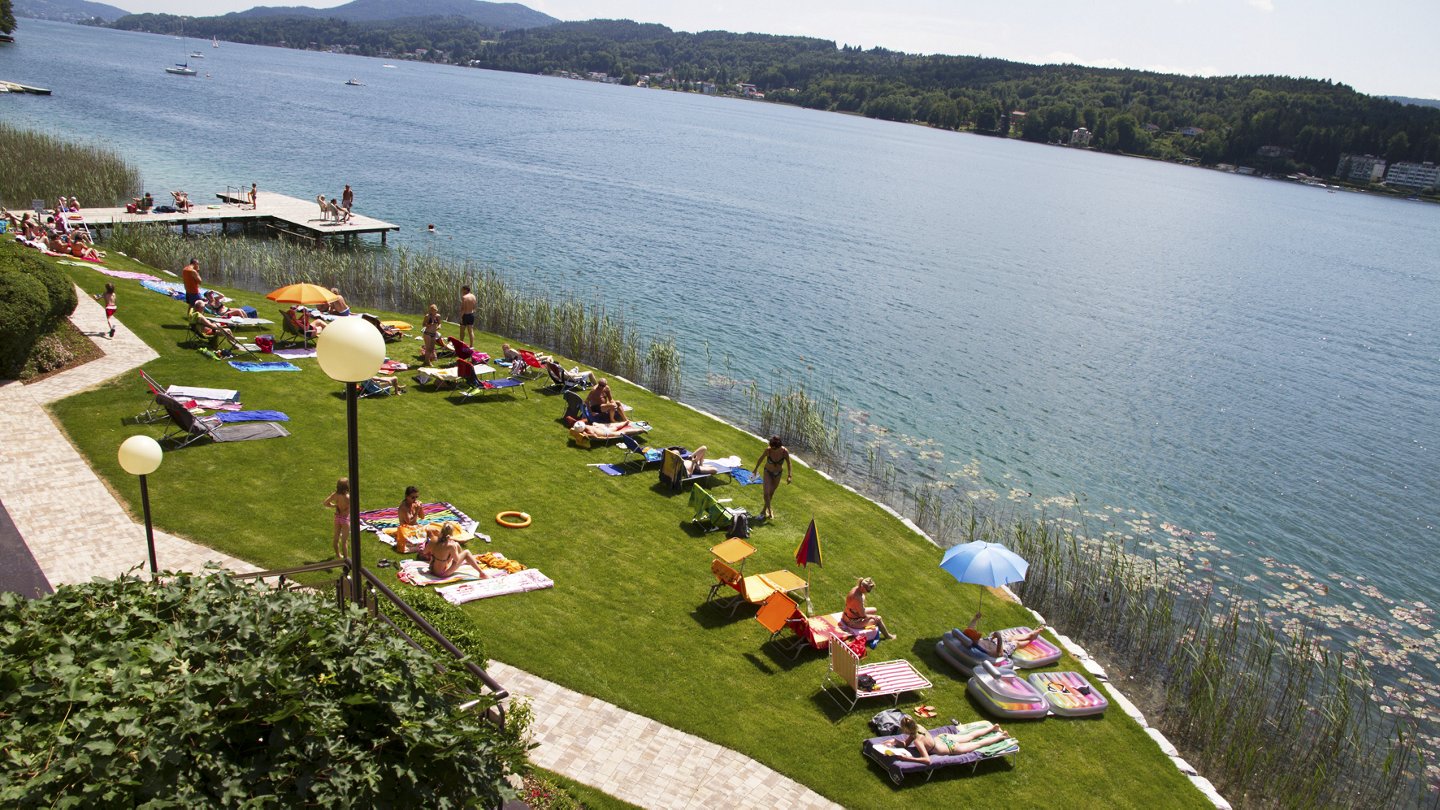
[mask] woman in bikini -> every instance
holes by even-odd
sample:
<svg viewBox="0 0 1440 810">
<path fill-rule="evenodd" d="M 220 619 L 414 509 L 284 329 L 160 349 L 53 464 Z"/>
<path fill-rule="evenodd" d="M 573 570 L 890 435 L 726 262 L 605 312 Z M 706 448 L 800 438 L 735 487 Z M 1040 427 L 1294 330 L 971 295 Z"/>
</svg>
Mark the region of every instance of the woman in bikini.
<svg viewBox="0 0 1440 810">
<path fill-rule="evenodd" d="M 897 748 L 918 751 L 918 756 L 909 755 L 908 750 L 893 755 L 898 759 L 927 764 L 931 762 L 931 755 L 951 755 L 969 753 L 1010 738 L 1009 734 L 993 723 L 987 727 L 963 734 L 950 732 L 932 734 L 911 717 L 907 716 L 900 721 L 901 730 L 906 736 L 902 739 L 891 739 L 882 744 Z"/>
<path fill-rule="evenodd" d="M 418 486 L 408 486 L 405 491 L 404 498 L 397 510 L 398 525 L 395 531 L 396 547 L 398 553 L 409 553 L 411 541 L 421 539 L 424 534 L 419 522 L 424 519 L 424 511 L 419 499 Z"/>
<path fill-rule="evenodd" d="M 350 503 L 348 478 L 339 478 L 335 490 L 321 505 L 334 509 L 332 546 L 336 559 L 344 559 L 344 539 L 350 524 L 349 515 Z"/>
<path fill-rule="evenodd" d="M 477 572 L 484 568 L 471 552 L 460 546 L 453 536 L 460 529 L 456 523 L 446 523 L 441 530 L 440 534 L 431 551 L 430 566 L 431 575 L 437 577 L 448 577 L 463 565 L 472 565 Z"/>
<path fill-rule="evenodd" d="M 422 331 L 424 342 L 422 353 L 422 359 L 428 364 L 433 365 L 436 360 L 436 345 L 439 338 L 442 320 L 437 305 L 431 304 L 422 321 Z"/>
<path fill-rule="evenodd" d="M 782 468 L 786 472 L 786 483 L 793 483 L 793 472 L 788 449 L 784 447 L 779 436 L 775 435 L 770 438 L 768 446 L 764 449 L 752 472 L 758 473 L 761 463 L 765 465 L 765 473 L 762 481 L 764 504 L 761 517 L 772 520 L 774 516 L 771 504 L 772 498 L 779 485 Z"/>
</svg>

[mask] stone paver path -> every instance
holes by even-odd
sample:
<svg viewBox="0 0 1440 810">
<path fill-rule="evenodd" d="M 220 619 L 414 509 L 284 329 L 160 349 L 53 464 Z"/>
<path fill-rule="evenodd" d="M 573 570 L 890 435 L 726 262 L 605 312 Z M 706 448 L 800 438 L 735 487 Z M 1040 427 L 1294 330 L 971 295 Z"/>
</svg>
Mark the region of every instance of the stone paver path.
<svg viewBox="0 0 1440 810">
<path fill-rule="evenodd" d="M 155 353 L 121 324 L 114 339 L 95 337 L 106 357 L 28 386 L 11 382 L 0 388 L 0 499 L 42 571 L 53 586 L 115 576 L 147 562 L 144 531 L 128 514 L 43 409 L 44 405 L 91 387 L 157 357 Z M 535 763 L 643 807 L 832 808 L 839 806 L 748 757 L 496 661 L 488 671 L 515 696 L 529 698 L 536 718 L 531 733 L 540 746 L 530 754 Z M 157 557 L 162 570 L 199 570 L 210 560 L 236 571 L 259 571 L 255 566 L 184 539 L 156 532 Z M 87 335 L 107 335 L 103 309 L 79 291 L 81 302 L 71 320 Z M 144 404 L 144 389 L 136 374 L 134 405 L 137 414 Z"/>
<path fill-rule="evenodd" d="M 596 699 L 573 691 L 500 662 L 491 662 L 488 671 L 513 694 L 530 698 L 534 714 L 532 732 L 542 744 L 530 754 L 536 764 L 598 788 L 611 795 L 646 808 L 835 808 L 840 807 L 813 791 L 739 753 Z"/>
</svg>

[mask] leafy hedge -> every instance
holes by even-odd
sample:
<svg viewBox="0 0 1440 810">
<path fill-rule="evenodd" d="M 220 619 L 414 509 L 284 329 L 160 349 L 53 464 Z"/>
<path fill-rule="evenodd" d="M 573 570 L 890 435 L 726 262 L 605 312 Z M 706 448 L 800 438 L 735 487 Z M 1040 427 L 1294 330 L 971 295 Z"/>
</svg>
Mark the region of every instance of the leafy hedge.
<svg viewBox="0 0 1440 810">
<path fill-rule="evenodd" d="M 209 576 L 173 575 L 162 585 L 130 577 L 66 587 L 39 601 L 0 593 L 0 806 L 274 806 L 311 805 L 457 807 L 498 805 L 513 794 L 504 781 L 507 771 L 526 771 L 522 710 L 502 732 L 480 718 L 485 705 L 460 713 L 455 705 L 470 698 L 454 670 L 443 670 L 362 612 L 308 592 L 266 590 L 219 572 Z"/>
<path fill-rule="evenodd" d="M 0 242 L 0 378 L 15 378 L 39 338 L 52 330 L 73 313 L 78 303 L 73 284 L 59 269 L 11 242 Z"/>
</svg>

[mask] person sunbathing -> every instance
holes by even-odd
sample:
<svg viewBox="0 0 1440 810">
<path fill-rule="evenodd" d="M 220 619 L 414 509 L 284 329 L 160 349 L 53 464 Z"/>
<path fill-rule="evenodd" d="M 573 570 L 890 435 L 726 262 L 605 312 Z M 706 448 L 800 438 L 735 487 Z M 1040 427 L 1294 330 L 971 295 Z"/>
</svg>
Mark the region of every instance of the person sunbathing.
<svg viewBox="0 0 1440 810">
<path fill-rule="evenodd" d="M 471 552 L 465 549 L 454 539 L 460 527 L 454 523 L 446 523 L 441 530 L 438 539 L 429 545 L 431 575 L 437 577 L 447 577 L 454 573 L 463 565 L 472 565 L 478 573 L 483 567 Z"/>
<path fill-rule="evenodd" d="M 224 304 L 223 297 L 219 292 L 212 290 L 205 293 L 203 300 L 203 309 L 207 315 L 223 318 L 238 317 L 247 317 L 243 309 L 228 307 Z"/>
<path fill-rule="evenodd" d="M 419 522 L 424 519 L 424 511 L 419 499 L 418 487 L 412 485 L 406 488 L 403 499 L 397 510 L 398 525 L 394 533 L 397 551 L 401 553 L 408 553 L 410 549 L 410 540 L 422 540 L 422 529 Z"/>
<path fill-rule="evenodd" d="M 893 738 L 881 743 L 902 750 L 892 755 L 897 759 L 930 765 L 932 756 L 965 754 L 1011 738 L 1009 734 L 993 723 L 987 727 L 964 733 L 946 732 L 932 734 L 911 717 L 907 716 L 900 721 L 901 731 L 906 735 L 903 739 Z M 912 756 L 908 750 L 913 750 L 918 753 Z"/>
<path fill-rule="evenodd" d="M 883 619 L 876 608 L 868 607 L 865 602 L 866 595 L 875 588 L 875 581 L 867 576 L 857 580 L 857 584 L 847 594 L 840 624 L 841 629 L 858 635 L 863 634 L 868 638 L 876 632 L 888 639 L 893 639 L 897 636 L 889 631 Z"/>
<path fill-rule="evenodd" d="M 187 192 L 180 190 L 176 190 L 171 192 L 176 210 L 181 213 L 187 213 L 192 209 L 192 204 L 189 199 Z"/>
<path fill-rule="evenodd" d="M 187 319 L 192 329 L 198 334 L 209 339 L 209 348 L 213 351 L 219 347 L 222 334 L 233 341 L 233 335 L 224 325 L 212 319 L 205 314 L 203 301 L 198 298 L 187 312 Z"/>
<path fill-rule="evenodd" d="M 619 401 L 614 399 L 606 378 L 600 378 L 587 397 L 586 403 L 590 410 L 596 417 L 608 422 L 625 422 L 624 407 Z"/>
<path fill-rule="evenodd" d="M 581 439 L 590 440 L 588 439 L 610 440 L 615 439 L 622 435 L 623 431 L 609 425 L 601 423 L 588 423 L 583 420 L 577 420 L 570 426 L 570 433 L 577 443 L 584 445 Z"/>
<path fill-rule="evenodd" d="M 1031 643 L 1040 636 L 1047 625 L 1043 624 L 1031 631 L 1005 640 L 998 630 L 985 637 L 978 629 L 982 614 L 978 611 L 962 632 L 973 644 L 987 655 L 996 659 L 1009 656 L 1016 650 Z"/>
</svg>

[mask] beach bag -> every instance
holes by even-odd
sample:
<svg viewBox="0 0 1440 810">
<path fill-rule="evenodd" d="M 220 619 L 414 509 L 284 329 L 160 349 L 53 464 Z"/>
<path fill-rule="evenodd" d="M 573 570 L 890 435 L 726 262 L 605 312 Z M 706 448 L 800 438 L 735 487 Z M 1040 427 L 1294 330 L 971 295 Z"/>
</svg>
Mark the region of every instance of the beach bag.
<svg viewBox="0 0 1440 810">
<path fill-rule="evenodd" d="M 750 535 L 750 529 L 748 521 L 748 514 L 744 512 L 738 512 L 733 515 L 733 520 L 730 535 L 735 537 L 748 538 Z"/>
<path fill-rule="evenodd" d="M 876 687 L 876 682 L 873 676 L 866 674 L 860 674 L 856 680 L 857 691 L 874 691 Z"/>
<path fill-rule="evenodd" d="M 273 353 L 274 343 L 274 339 L 272 335 L 266 334 L 256 336 L 255 341 L 256 345 L 262 353 Z"/>
<path fill-rule="evenodd" d="M 258 311 L 254 307 L 246 305 L 239 308 L 246 313 L 246 317 L 253 318 L 258 317 Z"/>
<path fill-rule="evenodd" d="M 905 717 L 903 712 L 897 709 L 888 709 L 878 713 L 870 720 L 870 725 L 877 735 L 898 735 L 901 731 L 900 721 Z"/>
</svg>

